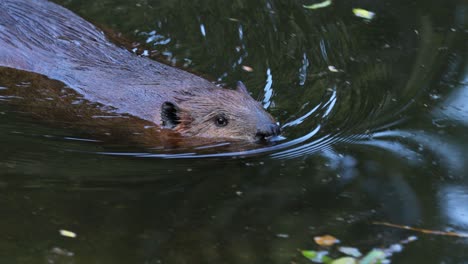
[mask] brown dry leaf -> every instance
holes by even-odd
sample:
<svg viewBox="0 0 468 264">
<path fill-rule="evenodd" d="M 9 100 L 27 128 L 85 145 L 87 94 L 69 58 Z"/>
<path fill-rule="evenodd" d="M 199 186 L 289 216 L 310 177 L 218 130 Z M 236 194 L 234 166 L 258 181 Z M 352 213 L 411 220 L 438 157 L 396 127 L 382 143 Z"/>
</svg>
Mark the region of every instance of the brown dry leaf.
<svg viewBox="0 0 468 264">
<path fill-rule="evenodd" d="M 323 236 L 318 236 L 314 237 L 314 240 L 318 245 L 323 246 L 331 246 L 335 244 L 340 242 L 338 239 L 330 235 L 325 235 Z"/>
</svg>

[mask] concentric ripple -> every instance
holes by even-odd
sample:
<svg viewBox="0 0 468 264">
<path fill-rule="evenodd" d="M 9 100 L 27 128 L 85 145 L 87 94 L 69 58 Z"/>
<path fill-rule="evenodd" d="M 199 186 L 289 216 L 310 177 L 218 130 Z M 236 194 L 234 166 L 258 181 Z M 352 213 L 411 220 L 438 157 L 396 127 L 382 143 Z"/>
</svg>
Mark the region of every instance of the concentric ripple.
<svg viewBox="0 0 468 264">
<path fill-rule="evenodd" d="M 232 84 L 240 80 L 244 81 L 253 95 L 262 95 L 258 101 L 280 121 L 283 133 L 268 144 L 212 143 L 184 148 L 166 149 L 160 145 L 149 148 L 136 146 L 136 151 L 120 151 L 106 146 L 105 140 L 93 138 L 83 138 L 79 134 L 63 136 L 62 140 L 101 145 L 104 151 L 85 151 L 93 154 L 147 158 L 180 159 L 263 156 L 278 159 L 290 159 L 328 152 L 338 145 L 369 145 L 397 152 L 406 152 L 408 156 L 414 156 L 408 148 L 398 142 L 377 139 L 383 134 L 392 134 L 392 130 L 404 131 L 404 127 L 412 118 L 411 108 L 416 104 L 421 104 L 422 97 L 428 92 L 430 80 L 439 79 L 451 50 L 464 50 L 455 46 L 458 31 L 464 24 L 458 13 L 454 28 L 442 30 L 429 17 L 403 16 L 404 10 L 383 9 L 379 6 L 363 6 L 378 14 L 373 18 L 354 17 L 349 6 L 340 2 L 322 10 L 308 10 L 298 3 L 279 3 L 267 1 L 250 4 L 250 16 L 217 5 L 210 7 L 224 18 L 194 13 L 187 9 L 185 16 L 175 15 L 170 6 L 162 5 L 154 9 L 147 9 L 155 20 L 151 24 L 131 23 L 120 29 L 139 41 L 131 51 L 143 56 L 154 54 L 156 59 L 162 59 L 171 64 L 212 77 L 220 85 Z M 464 59 L 453 55 L 451 72 L 460 72 Z M 2 95 L 0 102 L 20 99 Z M 102 17 L 101 24 L 114 17 Z M 127 6 L 129 13 L 140 11 Z M 407 133 L 400 132 L 399 137 L 408 137 Z M 333 12 L 339 12 L 341 16 L 330 16 Z M 262 30 L 256 30 L 259 24 L 263 25 Z M 57 137 L 42 135 L 49 139 Z M 181 22 L 185 27 L 177 27 Z M 84 151 L 67 149 L 67 151 Z"/>
</svg>

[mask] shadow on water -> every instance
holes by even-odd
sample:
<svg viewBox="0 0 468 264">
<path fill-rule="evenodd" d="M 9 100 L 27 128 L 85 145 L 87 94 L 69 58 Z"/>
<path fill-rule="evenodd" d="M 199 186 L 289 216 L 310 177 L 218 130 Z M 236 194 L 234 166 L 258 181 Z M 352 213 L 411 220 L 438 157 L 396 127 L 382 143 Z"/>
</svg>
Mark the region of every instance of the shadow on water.
<svg viewBox="0 0 468 264">
<path fill-rule="evenodd" d="M 244 81 L 249 89 L 279 121 L 283 130 L 282 138 L 269 145 L 249 145 L 225 143 L 178 148 L 134 145 L 133 131 L 127 128 L 126 117 L 116 116 L 117 136 L 108 140 L 97 137 L 95 127 L 56 121 L 54 116 L 34 115 L 9 91 L 34 88 L 24 75 L 8 78 L 2 75 L 0 86 L 0 169 L 0 207 L 5 217 L 0 221 L 0 245 L 8 254 L 0 255 L 0 259 L 14 263 L 136 263 L 306 263 L 297 252 L 297 248 L 315 248 L 312 236 L 331 233 L 344 243 L 364 249 L 390 245 L 414 233 L 370 225 L 371 221 L 385 221 L 441 230 L 468 232 L 466 204 L 468 197 L 467 162 L 468 84 L 466 3 L 451 0 L 442 6 L 436 1 L 335 2 L 327 8 L 309 11 L 298 1 L 140 1 L 136 3 L 120 0 L 80 1 L 56 1 L 96 24 L 120 32 L 133 42 L 134 52 L 144 56 L 151 56 L 210 77 L 217 83 L 232 85 L 239 80 Z M 468 240 L 418 235 L 419 240 L 391 259 L 396 263 L 462 263 L 466 258 Z M 356 7 L 373 11 L 377 15 L 371 20 L 354 16 L 351 10 Z M 79 235 L 75 240 L 57 235 L 59 229 L 71 229 Z M 63 107 L 51 101 L 50 109 Z M 60 84 L 54 83 L 56 89 L 64 89 Z"/>
</svg>

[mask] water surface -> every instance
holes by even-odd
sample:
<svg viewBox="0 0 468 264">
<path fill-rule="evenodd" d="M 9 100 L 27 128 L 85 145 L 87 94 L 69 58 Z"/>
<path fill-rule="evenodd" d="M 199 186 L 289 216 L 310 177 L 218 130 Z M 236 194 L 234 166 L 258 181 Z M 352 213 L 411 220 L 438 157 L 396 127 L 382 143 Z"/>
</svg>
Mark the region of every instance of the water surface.
<svg viewBox="0 0 468 264">
<path fill-rule="evenodd" d="M 338 1 L 325 8 L 313 10 L 302 7 L 313 2 L 289 1 L 182 1 L 65 0 L 57 1 L 108 32 L 123 34 L 117 41 L 142 56 L 150 56 L 200 74 L 222 85 L 232 86 L 240 79 L 283 127 L 283 138 L 268 146 L 257 146 L 235 151 L 224 145 L 177 149 L 133 145 L 130 141 L 94 139 L 92 131 L 58 122 L 49 122 L 9 103 L 19 98 L 0 96 L 0 211 L 1 263 L 308 263 L 296 249 L 319 249 L 312 240 L 315 235 L 331 234 L 339 238 L 342 244 L 367 249 L 390 246 L 414 234 L 419 238 L 390 259 L 395 263 L 465 263 L 468 258 L 468 239 L 420 234 L 371 224 L 380 221 L 444 231 L 468 232 L 468 173 L 468 123 L 467 4 L 463 1 Z M 0 92 L 17 87 L 34 88 L 20 77 L 14 80 L 3 77 Z M 352 8 L 362 8 L 376 13 L 373 19 L 356 17 Z M 58 233 L 63 229 L 76 232 L 77 238 L 64 237 Z"/>
</svg>

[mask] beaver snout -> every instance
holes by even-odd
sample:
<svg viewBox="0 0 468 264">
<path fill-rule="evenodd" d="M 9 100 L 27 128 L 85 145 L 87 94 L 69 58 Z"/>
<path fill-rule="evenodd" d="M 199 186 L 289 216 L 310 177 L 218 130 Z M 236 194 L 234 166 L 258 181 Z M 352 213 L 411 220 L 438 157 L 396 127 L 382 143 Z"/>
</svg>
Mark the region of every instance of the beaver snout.
<svg viewBox="0 0 468 264">
<path fill-rule="evenodd" d="M 281 132 L 281 129 L 279 125 L 277 124 L 270 124 L 257 130 L 256 136 L 257 141 L 262 141 L 274 136 L 278 136 Z"/>
</svg>

